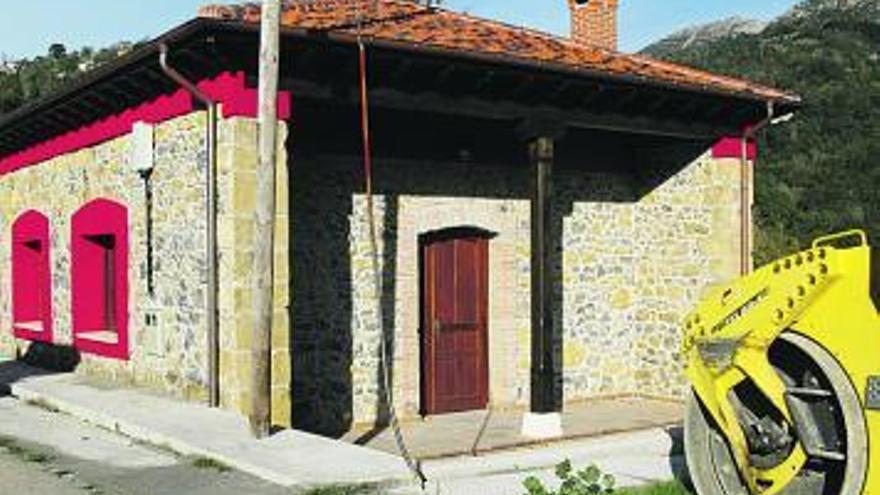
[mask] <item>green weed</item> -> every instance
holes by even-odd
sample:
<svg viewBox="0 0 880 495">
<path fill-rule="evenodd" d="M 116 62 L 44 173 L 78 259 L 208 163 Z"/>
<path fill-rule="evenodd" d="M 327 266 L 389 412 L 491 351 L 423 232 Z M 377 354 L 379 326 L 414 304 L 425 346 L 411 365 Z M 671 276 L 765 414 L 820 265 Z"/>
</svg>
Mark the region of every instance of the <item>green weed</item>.
<svg viewBox="0 0 880 495">
<path fill-rule="evenodd" d="M 367 485 L 338 485 L 336 486 L 331 486 L 318 488 L 308 491 L 303 495 L 371 495 L 376 493 L 374 489 Z"/>
<path fill-rule="evenodd" d="M 618 495 L 691 495 L 693 494 L 678 481 L 673 482 L 660 483 L 638 488 L 628 489 L 622 489 L 615 493 Z"/>
<path fill-rule="evenodd" d="M 561 482 L 559 490 L 552 490 L 548 488 L 536 477 L 528 477 L 523 484 L 526 490 L 525 495 L 597 495 L 601 494 L 612 495 L 692 495 L 680 482 L 659 483 L 638 488 L 616 489 L 616 479 L 611 475 L 603 472 L 597 466 L 593 465 L 579 471 L 574 470 L 570 461 L 566 461 L 556 466 L 556 476 Z"/>
<path fill-rule="evenodd" d="M 227 472 L 231 470 L 231 468 L 225 464 L 217 460 L 205 457 L 198 457 L 192 460 L 192 465 L 199 469 L 209 469 L 217 471 L 222 473 Z"/>
</svg>

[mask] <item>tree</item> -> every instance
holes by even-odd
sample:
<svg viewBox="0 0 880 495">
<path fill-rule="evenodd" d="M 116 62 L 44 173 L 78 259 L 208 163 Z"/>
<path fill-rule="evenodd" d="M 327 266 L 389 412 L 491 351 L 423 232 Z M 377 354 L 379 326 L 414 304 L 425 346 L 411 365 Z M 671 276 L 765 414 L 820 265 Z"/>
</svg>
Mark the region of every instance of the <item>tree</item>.
<svg viewBox="0 0 880 495">
<path fill-rule="evenodd" d="M 876 189 L 880 181 L 880 25 L 880 0 L 808 0 L 758 34 L 722 38 L 698 47 L 684 49 L 669 55 L 672 60 L 718 72 L 759 81 L 800 93 L 805 100 L 804 107 L 791 123 L 769 129 L 760 136 L 762 155 L 756 173 L 756 261 L 766 262 L 804 246 L 817 236 L 840 230 L 857 227 L 867 229 L 876 243 L 880 243 L 880 195 Z"/>
<path fill-rule="evenodd" d="M 59 90 L 65 85 L 79 77 L 86 71 L 114 60 L 137 45 L 122 43 L 97 51 L 87 46 L 79 51 L 69 51 L 62 43 L 56 43 L 49 46 L 46 55 L 11 63 L 4 63 L 0 68 L 0 115 L 10 112 L 29 101 L 43 97 Z"/>
<path fill-rule="evenodd" d="M 64 44 L 59 43 L 55 43 L 49 46 L 48 51 L 50 58 L 57 60 L 63 60 L 67 55 L 67 50 Z"/>
</svg>

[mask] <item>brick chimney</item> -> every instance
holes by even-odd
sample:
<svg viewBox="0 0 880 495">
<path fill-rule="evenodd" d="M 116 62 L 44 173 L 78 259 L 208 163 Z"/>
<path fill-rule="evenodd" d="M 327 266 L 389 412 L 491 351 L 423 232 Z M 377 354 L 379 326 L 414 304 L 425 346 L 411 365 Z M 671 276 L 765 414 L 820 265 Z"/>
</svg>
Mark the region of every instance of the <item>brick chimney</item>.
<svg viewBox="0 0 880 495">
<path fill-rule="evenodd" d="M 571 11 L 571 39 L 580 44 L 602 48 L 616 51 L 618 38 L 617 23 L 619 0 L 567 0 Z"/>
</svg>

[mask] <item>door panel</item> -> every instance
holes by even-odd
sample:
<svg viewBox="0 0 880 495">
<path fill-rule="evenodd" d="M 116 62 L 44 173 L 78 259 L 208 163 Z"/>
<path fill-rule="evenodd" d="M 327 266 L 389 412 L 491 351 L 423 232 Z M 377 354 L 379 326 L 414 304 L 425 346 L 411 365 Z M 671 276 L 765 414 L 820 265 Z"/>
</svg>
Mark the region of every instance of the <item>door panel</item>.
<svg viewBox="0 0 880 495">
<path fill-rule="evenodd" d="M 423 408 L 428 415 L 485 408 L 488 400 L 487 305 L 488 295 L 488 241 L 477 236 L 439 240 L 424 245 L 423 250 L 425 291 L 423 333 L 423 371 L 425 375 L 423 391 Z"/>
</svg>

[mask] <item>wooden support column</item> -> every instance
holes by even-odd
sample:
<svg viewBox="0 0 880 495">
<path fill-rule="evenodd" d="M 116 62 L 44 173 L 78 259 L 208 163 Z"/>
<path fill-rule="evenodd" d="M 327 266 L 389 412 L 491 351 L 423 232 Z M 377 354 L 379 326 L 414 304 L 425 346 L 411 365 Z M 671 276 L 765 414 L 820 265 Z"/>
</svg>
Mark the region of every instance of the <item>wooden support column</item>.
<svg viewBox="0 0 880 495">
<path fill-rule="evenodd" d="M 551 232 L 553 187 L 554 139 L 549 137 L 536 137 L 529 142 L 530 172 L 532 176 L 531 227 L 531 322 L 532 334 L 531 375 L 531 411 L 535 413 L 550 413 L 558 411 L 555 390 L 554 329 L 554 275 L 553 256 L 556 249 L 555 240 Z"/>
</svg>

